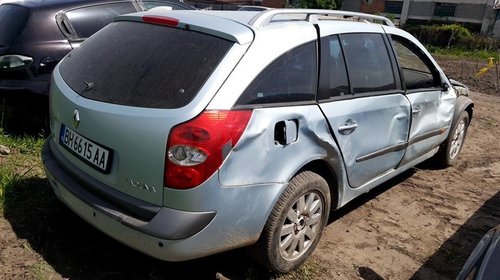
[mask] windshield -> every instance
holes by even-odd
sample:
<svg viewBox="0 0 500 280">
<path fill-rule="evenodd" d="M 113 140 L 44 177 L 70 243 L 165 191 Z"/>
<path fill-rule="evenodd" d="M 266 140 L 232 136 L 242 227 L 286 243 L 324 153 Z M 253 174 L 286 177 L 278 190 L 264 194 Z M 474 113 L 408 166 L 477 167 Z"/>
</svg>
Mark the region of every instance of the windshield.
<svg viewBox="0 0 500 280">
<path fill-rule="evenodd" d="M 21 34 L 24 29 L 29 18 L 29 9 L 17 5 L 3 4 L 0 7 L 0 47 L 6 47 L 13 43 L 14 40 Z"/>
<path fill-rule="evenodd" d="M 109 25 L 85 41 L 80 48 L 76 49 L 65 58 L 60 66 L 61 75 L 67 84 L 80 95 L 90 99 L 116 104 L 140 107 L 157 108 L 179 108 L 188 104 L 195 96 L 222 59 L 233 43 L 223 39 L 202 33 L 163 26 L 132 22 L 116 22 Z"/>
</svg>

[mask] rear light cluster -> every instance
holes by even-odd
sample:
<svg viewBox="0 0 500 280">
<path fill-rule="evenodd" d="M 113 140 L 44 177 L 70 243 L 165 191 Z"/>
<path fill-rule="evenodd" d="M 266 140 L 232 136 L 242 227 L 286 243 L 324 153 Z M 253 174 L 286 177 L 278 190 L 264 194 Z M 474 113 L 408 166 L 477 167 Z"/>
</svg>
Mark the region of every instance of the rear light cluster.
<svg viewBox="0 0 500 280">
<path fill-rule="evenodd" d="M 180 189 L 188 189 L 198 186 L 211 176 L 221 165 L 226 156 L 236 144 L 244 131 L 253 112 L 247 110 L 237 111 L 224 111 L 210 110 L 204 112 L 190 121 L 183 123 L 172 128 L 168 139 L 164 182 L 165 187 Z"/>
</svg>

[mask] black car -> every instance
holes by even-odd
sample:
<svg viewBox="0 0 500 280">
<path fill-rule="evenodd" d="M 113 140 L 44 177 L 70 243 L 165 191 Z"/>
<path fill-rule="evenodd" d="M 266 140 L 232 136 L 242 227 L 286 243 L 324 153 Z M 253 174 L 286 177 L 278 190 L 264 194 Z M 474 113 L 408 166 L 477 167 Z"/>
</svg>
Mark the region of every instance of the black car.
<svg viewBox="0 0 500 280">
<path fill-rule="evenodd" d="M 461 271 L 455 280 L 496 280 L 500 279 L 500 225 L 487 232 L 477 245 L 469 257 Z"/>
<path fill-rule="evenodd" d="M 194 7 L 177 1 L 157 0 L 110 0 L 35 0 L 27 1 L 20 0 L 4 2 L 0 5 L 0 95 L 7 96 L 26 94 L 48 95 L 50 74 L 57 63 L 68 53 L 88 37 L 111 22 L 115 16 L 123 14 L 146 10 L 159 6 L 169 6 L 173 9 L 194 9 Z"/>
</svg>

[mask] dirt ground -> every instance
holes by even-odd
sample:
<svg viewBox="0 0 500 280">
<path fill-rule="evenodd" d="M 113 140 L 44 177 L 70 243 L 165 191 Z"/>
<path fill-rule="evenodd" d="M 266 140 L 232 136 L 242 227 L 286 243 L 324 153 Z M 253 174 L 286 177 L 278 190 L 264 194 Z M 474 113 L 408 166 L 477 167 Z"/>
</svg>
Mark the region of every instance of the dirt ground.
<svg viewBox="0 0 500 280">
<path fill-rule="evenodd" d="M 0 279 L 276 279 L 454 279 L 475 245 L 488 230 L 500 223 L 500 104 L 500 93 L 490 84 L 495 75 L 490 73 L 480 78 L 472 78 L 477 69 L 476 61 L 440 59 L 440 63 L 449 76 L 470 85 L 472 90 L 485 93 L 472 93 L 471 97 L 475 102 L 474 116 L 460 160 L 456 166 L 445 169 L 435 169 L 428 164 L 420 165 L 357 199 L 339 211 L 333 213 L 321 241 L 312 257 L 299 271 L 288 275 L 272 275 L 261 269 L 241 249 L 193 261 L 178 263 L 164 263 L 142 255 L 112 240 L 82 221 L 56 200 L 42 176 L 28 177 L 13 185 L 13 193 L 7 198 L 14 201 L 0 213 Z"/>
</svg>

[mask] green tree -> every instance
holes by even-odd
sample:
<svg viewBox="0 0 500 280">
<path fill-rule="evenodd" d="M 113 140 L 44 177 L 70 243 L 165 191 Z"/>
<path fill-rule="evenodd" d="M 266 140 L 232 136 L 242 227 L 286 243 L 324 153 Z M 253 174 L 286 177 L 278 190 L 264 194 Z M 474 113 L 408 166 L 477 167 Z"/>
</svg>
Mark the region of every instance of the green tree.
<svg viewBox="0 0 500 280">
<path fill-rule="evenodd" d="M 337 4 L 335 0 L 299 0 L 297 6 L 301 8 L 316 9 L 328 9 L 333 10 L 337 8 Z M 291 5 L 294 6 L 296 5 Z"/>
</svg>

